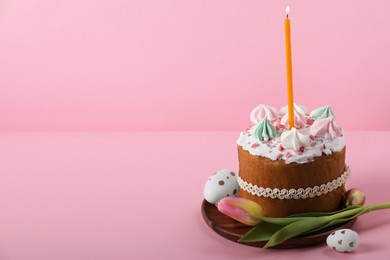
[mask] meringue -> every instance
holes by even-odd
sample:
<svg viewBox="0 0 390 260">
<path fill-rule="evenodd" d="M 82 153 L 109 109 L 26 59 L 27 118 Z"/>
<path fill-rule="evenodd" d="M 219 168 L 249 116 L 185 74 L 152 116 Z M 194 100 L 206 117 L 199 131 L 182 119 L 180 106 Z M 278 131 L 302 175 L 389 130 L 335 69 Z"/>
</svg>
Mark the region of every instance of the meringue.
<svg viewBox="0 0 390 260">
<path fill-rule="evenodd" d="M 299 110 L 294 110 L 294 126 L 292 127 L 301 128 L 305 127 L 307 119 L 305 114 L 298 111 Z M 288 112 L 282 117 L 281 122 L 281 124 L 287 127 L 289 127 L 289 119 Z"/>
<path fill-rule="evenodd" d="M 310 144 L 310 130 L 307 128 L 299 130 L 293 127 L 291 130 L 283 132 L 281 135 L 282 146 L 286 149 L 290 149 L 299 150 L 303 147 L 308 147 Z"/>
<path fill-rule="evenodd" d="M 307 113 L 307 108 L 302 105 L 298 104 L 294 102 L 294 110 L 295 110 L 299 113 L 300 113 L 304 115 Z M 288 110 L 288 106 L 285 106 L 280 109 L 280 113 L 282 116 L 286 114 L 287 114 Z"/>
<path fill-rule="evenodd" d="M 310 117 L 316 120 L 319 119 L 331 117 L 335 117 L 333 112 L 330 106 L 329 105 L 325 105 L 327 106 L 320 107 L 314 110 L 310 113 Z"/>
<path fill-rule="evenodd" d="M 255 108 L 251 111 L 250 117 L 250 121 L 255 124 L 259 123 L 262 120 L 266 117 L 271 121 L 274 121 L 278 119 L 279 115 L 279 111 L 275 108 L 271 106 L 261 104 Z"/>
<path fill-rule="evenodd" d="M 255 128 L 253 133 L 256 138 L 260 141 L 268 141 L 273 139 L 276 135 L 276 130 L 275 126 L 271 124 L 267 118 L 266 116 L 263 120 L 261 120 Z"/>
<path fill-rule="evenodd" d="M 342 136 L 342 131 L 341 129 L 336 122 L 335 118 L 333 116 L 329 117 L 320 119 L 314 121 L 313 125 L 310 128 L 310 133 L 312 136 L 319 137 L 324 137 L 325 139 L 332 140 L 338 137 Z"/>
<path fill-rule="evenodd" d="M 292 127 L 301 128 L 305 127 L 306 121 L 307 121 L 306 114 L 307 110 L 306 107 L 296 103 L 294 103 L 294 126 Z M 281 124 L 285 126 L 286 126 L 286 128 L 290 127 L 289 124 L 288 116 L 288 106 L 284 106 L 280 111 L 280 114 L 283 115 L 281 120 Z"/>
</svg>

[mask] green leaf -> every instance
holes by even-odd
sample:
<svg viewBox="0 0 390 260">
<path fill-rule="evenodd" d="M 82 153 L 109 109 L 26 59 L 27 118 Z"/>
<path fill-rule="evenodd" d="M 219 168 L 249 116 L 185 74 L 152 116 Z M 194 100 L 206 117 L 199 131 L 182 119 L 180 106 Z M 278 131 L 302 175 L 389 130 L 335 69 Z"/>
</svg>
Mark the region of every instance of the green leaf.
<svg viewBox="0 0 390 260">
<path fill-rule="evenodd" d="M 265 222 L 261 222 L 256 226 L 246 233 L 242 238 L 237 241 L 240 242 L 253 242 L 264 241 L 268 241 L 275 232 L 282 228 L 283 228 L 283 226 Z"/>
<path fill-rule="evenodd" d="M 272 217 L 258 216 L 254 216 L 252 215 L 251 217 L 262 220 L 262 221 L 275 224 L 282 225 L 287 225 L 297 221 L 304 220 L 310 218 L 326 216 L 329 216 L 345 212 L 359 208 L 364 208 L 361 206 L 351 206 L 341 210 L 332 212 L 312 212 L 297 214 L 291 215 L 287 217 L 276 218 Z"/>
<path fill-rule="evenodd" d="M 331 221 L 326 217 L 320 217 L 316 218 L 309 218 L 306 220 L 297 221 L 290 224 L 275 232 L 264 247 L 264 248 L 268 248 L 279 244 L 291 238 L 298 236 L 307 232 L 325 225 Z"/>
<path fill-rule="evenodd" d="M 255 216 L 251 215 L 253 218 L 261 220 L 268 223 L 271 223 L 279 225 L 287 225 L 297 221 L 308 219 L 310 218 L 308 217 L 282 217 L 278 218 L 261 216 Z"/>
<path fill-rule="evenodd" d="M 342 219 L 336 219 L 331 221 L 327 224 L 318 228 L 310 230 L 310 231 L 305 233 L 305 234 L 319 232 L 330 228 L 330 227 L 344 223 L 354 218 L 344 218 Z"/>
<path fill-rule="evenodd" d="M 367 209 L 365 208 L 361 208 L 363 209 L 359 212 L 352 215 L 348 217 L 342 218 L 338 218 L 331 220 L 328 224 L 323 226 L 316 229 L 314 229 L 306 233 L 312 233 L 327 229 L 327 228 L 344 223 L 358 217 L 359 216 L 367 212 Z"/>
<path fill-rule="evenodd" d="M 357 205 L 353 205 L 348 207 L 337 211 L 329 212 L 311 212 L 296 214 L 288 216 L 287 218 L 304 217 L 314 217 L 327 216 L 332 215 L 346 211 L 357 208 L 361 208 L 363 206 Z"/>
</svg>

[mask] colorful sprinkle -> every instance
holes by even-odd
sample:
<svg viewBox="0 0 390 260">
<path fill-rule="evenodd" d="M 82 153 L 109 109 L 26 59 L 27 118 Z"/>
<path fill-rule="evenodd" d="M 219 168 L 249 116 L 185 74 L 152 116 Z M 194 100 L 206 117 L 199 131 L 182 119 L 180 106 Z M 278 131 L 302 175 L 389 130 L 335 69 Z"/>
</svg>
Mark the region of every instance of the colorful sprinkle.
<svg viewBox="0 0 390 260">
<path fill-rule="evenodd" d="M 307 118 L 306 124 L 308 125 L 312 125 L 314 122 L 315 121 L 311 118 Z"/>
</svg>

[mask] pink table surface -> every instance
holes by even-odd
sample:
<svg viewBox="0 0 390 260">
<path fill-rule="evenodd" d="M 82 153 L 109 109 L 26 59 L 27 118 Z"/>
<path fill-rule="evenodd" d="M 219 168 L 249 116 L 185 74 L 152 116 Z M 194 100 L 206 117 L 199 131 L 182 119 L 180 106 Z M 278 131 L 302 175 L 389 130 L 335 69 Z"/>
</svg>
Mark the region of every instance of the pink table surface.
<svg viewBox="0 0 390 260">
<path fill-rule="evenodd" d="M 236 140 L 238 132 L 109 132 L 103 133 L 93 132 L 47 133 L 0 133 L 0 259 L 239 259 L 296 259 L 300 258 L 333 259 L 390 259 L 390 210 L 371 213 L 360 218 L 354 228 L 361 236 L 361 244 L 356 252 L 348 254 L 338 254 L 324 244 L 307 248 L 288 250 L 264 250 L 240 245 L 218 236 L 204 223 L 200 211 L 204 182 L 210 174 L 221 168 L 237 169 Z M 351 165 L 353 173 L 348 183 L 349 187 L 359 187 L 366 191 L 368 203 L 390 201 L 389 177 L 390 173 L 389 149 L 390 145 L 390 132 L 348 132 L 346 136 L 348 141 L 347 162 Z"/>
</svg>

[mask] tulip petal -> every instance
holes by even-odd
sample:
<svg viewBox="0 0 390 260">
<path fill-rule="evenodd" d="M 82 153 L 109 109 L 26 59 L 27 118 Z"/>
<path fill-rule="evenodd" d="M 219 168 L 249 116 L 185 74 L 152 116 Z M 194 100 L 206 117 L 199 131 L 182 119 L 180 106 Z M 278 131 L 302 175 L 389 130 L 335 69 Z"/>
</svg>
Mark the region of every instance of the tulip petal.
<svg viewBox="0 0 390 260">
<path fill-rule="evenodd" d="M 253 201 L 247 199 L 234 197 L 227 197 L 222 199 L 215 204 L 220 212 L 242 223 L 250 226 L 254 226 L 258 224 L 261 220 L 253 218 L 252 216 L 262 215 L 262 209 L 260 205 Z"/>
</svg>

